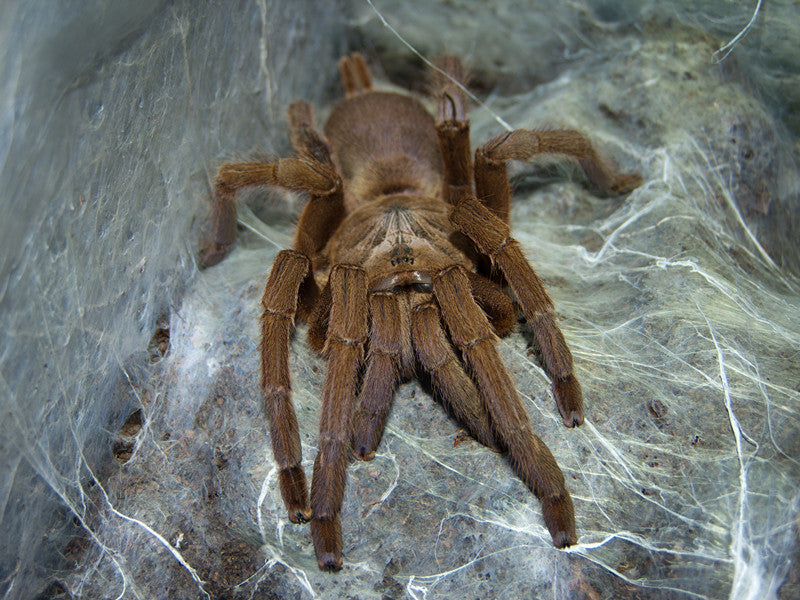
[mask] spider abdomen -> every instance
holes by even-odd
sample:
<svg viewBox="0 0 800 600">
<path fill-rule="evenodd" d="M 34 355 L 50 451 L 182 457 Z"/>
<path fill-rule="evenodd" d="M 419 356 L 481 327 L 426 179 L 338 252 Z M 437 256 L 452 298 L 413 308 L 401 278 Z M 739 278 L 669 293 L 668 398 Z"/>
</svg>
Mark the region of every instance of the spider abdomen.
<svg viewBox="0 0 800 600">
<path fill-rule="evenodd" d="M 434 119 L 416 99 L 394 93 L 368 92 L 343 101 L 332 112 L 324 128 L 325 134 L 330 142 L 334 162 L 343 180 L 348 208 L 352 210 L 380 195 L 401 191 L 414 191 L 438 198 L 440 190 L 443 165 L 436 134 Z"/>
</svg>

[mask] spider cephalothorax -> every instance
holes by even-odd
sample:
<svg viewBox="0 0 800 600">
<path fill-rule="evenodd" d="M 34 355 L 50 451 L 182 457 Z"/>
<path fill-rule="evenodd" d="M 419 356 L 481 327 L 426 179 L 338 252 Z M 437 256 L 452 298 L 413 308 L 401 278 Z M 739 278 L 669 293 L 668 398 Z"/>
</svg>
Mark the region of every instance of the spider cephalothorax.
<svg viewBox="0 0 800 600">
<path fill-rule="evenodd" d="M 527 160 L 544 153 L 565 155 L 577 161 L 593 184 L 606 192 L 623 193 L 640 184 L 638 175 L 616 174 L 598 155 L 583 134 L 569 130 L 534 131 L 518 130 L 501 134 L 476 150 L 473 164 L 463 90 L 464 72 L 458 59 L 442 58 L 432 81 L 438 108 L 435 120 L 413 97 L 374 91 L 369 70 L 359 53 L 341 59 L 340 68 L 347 98 L 333 110 L 322 134 L 315 129 L 312 107 L 303 101 L 289 106 L 290 135 L 298 157 L 270 162 L 239 162 L 222 165 L 216 178 L 214 239 L 200 258 L 204 267 L 217 263 L 235 239 L 235 193 L 246 186 L 269 185 L 307 192 L 310 196 L 298 223 L 293 249 L 278 253 L 262 297 L 262 384 L 282 496 L 292 523 L 310 521 L 317 559 L 322 569 L 339 569 L 342 563 L 340 513 L 349 453 L 365 461 L 374 457 L 396 385 L 415 374 L 424 375 L 448 411 L 480 442 L 507 453 L 517 474 L 541 501 L 544 519 L 557 548 L 576 543 L 573 505 L 562 473 L 548 448 L 534 433 L 514 385 L 495 348 L 496 339 L 512 330 L 519 309 L 532 331 L 553 384 L 554 397 L 567 428 L 583 422 L 583 398 L 573 370 L 572 357 L 556 321 L 553 303 L 508 228 L 511 192 L 504 163 L 509 160 Z M 291 402 L 288 360 L 290 333 L 296 317 L 307 321 L 311 344 L 328 359 L 322 398 L 318 454 L 315 461 L 309 502 L 295 411 Z"/>
</svg>

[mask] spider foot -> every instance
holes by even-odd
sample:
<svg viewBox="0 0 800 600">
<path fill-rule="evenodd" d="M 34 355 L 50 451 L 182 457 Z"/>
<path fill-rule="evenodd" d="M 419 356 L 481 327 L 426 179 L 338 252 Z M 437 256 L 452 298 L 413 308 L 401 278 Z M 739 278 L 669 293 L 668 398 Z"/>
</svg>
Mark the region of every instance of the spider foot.
<svg viewBox="0 0 800 600">
<path fill-rule="evenodd" d="M 341 553 L 342 545 L 341 518 L 337 515 L 332 518 L 320 519 L 316 518 L 311 521 L 311 531 L 319 568 L 324 571 L 337 571 L 341 569 L 342 565 L 342 558 Z"/>
<path fill-rule="evenodd" d="M 311 520 L 312 516 L 312 511 L 309 506 L 305 475 L 301 467 L 290 467 L 279 472 L 279 482 L 285 506 L 287 507 L 288 517 L 291 522 L 296 524 L 305 523 Z"/>
<path fill-rule="evenodd" d="M 374 439 L 374 428 L 368 428 L 366 423 L 360 422 L 364 420 L 360 419 L 358 421 L 359 426 L 356 431 L 353 438 L 353 452 L 356 460 L 367 461 L 373 460 L 376 454 L 376 449 L 379 440 Z"/>
<path fill-rule="evenodd" d="M 355 415 L 352 439 L 352 447 L 355 460 L 368 461 L 373 460 L 381 440 L 386 416 L 394 387 L 396 372 L 386 373 L 381 369 L 377 369 L 389 380 L 390 386 L 369 386 L 368 390 L 373 392 L 366 395 L 362 389 L 361 405 Z M 377 337 L 373 337 L 373 344 L 378 345 L 379 341 Z M 373 358 L 372 367 L 379 363 Z M 394 316 L 399 321 L 399 313 Z M 373 331 L 377 322 L 373 322 Z M 368 370 L 368 376 L 373 373 Z M 386 325 L 383 321 L 379 325 Z M 384 315 L 381 319 L 387 319 Z M 368 379 L 369 382 L 375 379 Z"/>
<path fill-rule="evenodd" d="M 564 423 L 566 427 L 573 427 L 581 425 L 584 421 L 582 392 L 578 380 L 574 376 L 570 375 L 563 379 L 553 378 L 553 393 Z"/>
<path fill-rule="evenodd" d="M 458 429 L 454 438 L 453 447 L 457 447 L 460 443 L 468 441 L 473 439 L 469 432 L 463 429 Z"/>
<path fill-rule="evenodd" d="M 553 540 L 554 546 L 561 549 L 573 545 L 577 543 L 577 536 L 575 530 L 574 507 L 570 496 L 566 492 L 557 498 L 545 499 L 542 500 L 543 517 Z"/>
<path fill-rule="evenodd" d="M 367 462 L 373 460 L 376 454 L 375 450 L 370 450 L 364 445 L 359 446 L 361 447 L 357 447 L 354 453 L 355 459 Z"/>
<path fill-rule="evenodd" d="M 299 524 L 303 524 L 309 522 L 312 518 L 312 512 L 310 508 L 302 508 L 297 507 L 289 509 L 289 519 L 292 523 Z"/>
</svg>

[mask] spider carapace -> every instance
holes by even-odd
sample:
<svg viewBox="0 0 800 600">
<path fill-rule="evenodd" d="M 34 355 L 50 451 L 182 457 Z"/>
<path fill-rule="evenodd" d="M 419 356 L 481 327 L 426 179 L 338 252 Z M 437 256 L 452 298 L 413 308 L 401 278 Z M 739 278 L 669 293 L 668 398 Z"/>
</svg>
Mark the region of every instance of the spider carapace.
<svg viewBox="0 0 800 600">
<path fill-rule="evenodd" d="M 504 132 L 471 152 L 462 63 L 451 56 L 441 59 L 431 78 L 437 117 L 408 95 L 374 91 L 368 66 L 359 53 L 339 61 L 346 99 L 334 108 L 321 134 L 315 127 L 311 105 L 296 101 L 287 110 L 296 158 L 223 164 L 216 177 L 213 239 L 200 258 L 204 267 L 223 259 L 236 235 L 235 192 L 249 186 L 269 185 L 307 192 L 310 197 L 298 222 L 293 248 L 278 253 L 262 296 L 261 380 L 282 497 L 292 523 L 309 521 L 319 568 L 334 571 L 342 566 L 342 532 L 340 514 L 349 456 L 368 461 L 375 455 L 396 386 L 413 375 L 428 381 L 437 400 L 481 443 L 508 454 L 513 469 L 541 502 L 544 520 L 557 548 L 577 542 L 573 504 L 561 471 L 548 447 L 535 435 L 517 391 L 495 348 L 498 337 L 510 333 L 520 310 L 532 332 L 553 385 L 554 398 L 567 428 L 583 422 L 583 394 L 573 371 L 572 356 L 556 321 L 554 305 L 508 228 L 511 191 L 506 172 L 507 160 L 529 160 L 541 154 L 560 154 L 577 161 L 592 184 L 604 192 L 625 193 L 641 183 L 639 175 L 617 173 L 598 155 L 584 134 L 570 130 Z M 319 444 L 309 495 L 302 465 L 297 421 L 290 395 L 289 342 L 295 318 L 307 321 L 310 344 L 327 358 L 327 369 L 322 393 Z"/>
</svg>

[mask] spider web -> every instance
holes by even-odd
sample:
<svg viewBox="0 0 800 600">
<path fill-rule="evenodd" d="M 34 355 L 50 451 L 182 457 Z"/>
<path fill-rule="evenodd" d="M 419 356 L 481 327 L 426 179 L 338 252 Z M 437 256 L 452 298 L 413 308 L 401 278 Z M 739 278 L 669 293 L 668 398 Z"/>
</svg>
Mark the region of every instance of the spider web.
<svg viewBox="0 0 800 600">
<path fill-rule="evenodd" d="M 153 0 L 134 3 L 4 3 L 0 10 L 0 140 L 4 218 L 0 316 L 6 341 L 1 354 L 0 591 L 5 598 L 308 597 L 788 598 L 798 595 L 798 308 L 798 171 L 793 153 L 800 127 L 786 108 L 797 100 L 785 83 L 797 43 L 788 2 L 763 5 L 753 26 L 751 6 L 727 16 L 728 3 L 704 3 L 704 13 L 639 2 L 523 3 L 511 2 L 374 3 L 240 2 L 222 7 Z M 304 199 L 273 190 L 243 197 L 242 234 L 232 255 L 216 267 L 197 274 L 193 258 L 209 211 L 209 180 L 218 161 L 251 152 L 288 155 L 283 108 L 296 97 L 314 101 L 321 121 L 339 95 L 335 58 L 358 47 L 397 83 L 419 86 L 419 62 L 399 36 L 428 59 L 445 50 L 465 57 L 474 74 L 473 88 L 487 105 L 472 112 L 473 143 L 499 132 L 495 114 L 514 127 L 567 126 L 585 131 L 625 169 L 642 171 L 646 184 L 626 198 L 598 198 L 551 163 L 513 166 L 516 193 L 511 225 L 554 299 L 586 395 L 587 421 L 574 431 L 562 426 L 546 378 L 522 331 L 501 340 L 500 349 L 535 426 L 564 471 L 575 502 L 579 544 L 566 552 L 554 550 L 537 502 L 500 456 L 459 435 L 457 427 L 414 381 L 399 388 L 376 460 L 350 466 L 343 510 L 345 569 L 335 576 L 318 572 L 308 529 L 288 524 L 279 494 L 258 385 L 258 316 L 261 291 L 274 256 L 288 241 Z M 308 348 L 301 326 L 292 344 L 291 370 L 306 470 L 313 464 L 324 362 Z M 735 37 L 739 44 L 719 68 L 712 54 Z"/>
</svg>

